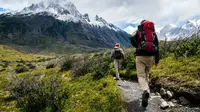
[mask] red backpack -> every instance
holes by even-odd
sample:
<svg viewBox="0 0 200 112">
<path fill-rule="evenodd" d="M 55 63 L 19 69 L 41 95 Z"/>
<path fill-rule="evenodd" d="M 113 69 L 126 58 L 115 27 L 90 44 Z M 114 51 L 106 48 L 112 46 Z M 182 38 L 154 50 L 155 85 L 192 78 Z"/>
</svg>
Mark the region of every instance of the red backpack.
<svg viewBox="0 0 200 112">
<path fill-rule="evenodd" d="M 140 31 L 139 34 L 139 38 L 138 47 L 139 49 L 149 53 L 153 53 L 157 51 L 157 48 L 154 43 L 156 42 L 154 42 L 156 34 L 155 33 L 154 23 L 152 21 L 146 20 L 142 22 L 139 30 Z"/>
</svg>

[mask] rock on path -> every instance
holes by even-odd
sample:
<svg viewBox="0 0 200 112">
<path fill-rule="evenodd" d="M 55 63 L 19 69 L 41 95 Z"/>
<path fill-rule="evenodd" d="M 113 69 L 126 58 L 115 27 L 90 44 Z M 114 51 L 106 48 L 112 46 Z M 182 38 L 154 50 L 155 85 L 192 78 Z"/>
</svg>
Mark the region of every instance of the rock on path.
<svg viewBox="0 0 200 112">
<path fill-rule="evenodd" d="M 189 107 L 181 106 L 177 104 L 175 107 L 164 110 L 160 109 L 160 107 L 159 107 L 161 103 L 160 98 L 161 100 L 160 96 L 155 94 L 156 93 L 151 93 L 151 98 L 149 100 L 149 104 L 147 108 L 145 110 L 141 105 L 141 94 L 142 94 L 138 83 L 136 82 L 132 82 L 123 80 L 119 80 L 117 83 L 117 85 L 123 92 L 124 97 L 123 99 L 126 105 L 128 112 L 200 112 L 200 108 L 196 107 Z"/>
</svg>

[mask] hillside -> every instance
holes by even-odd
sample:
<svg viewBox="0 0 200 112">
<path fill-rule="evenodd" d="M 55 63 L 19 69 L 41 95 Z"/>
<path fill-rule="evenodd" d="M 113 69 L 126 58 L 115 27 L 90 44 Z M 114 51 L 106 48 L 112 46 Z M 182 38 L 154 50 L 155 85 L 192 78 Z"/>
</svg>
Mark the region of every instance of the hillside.
<svg viewBox="0 0 200 112">
<path fill-rule="evenodd" d="M 78 49 L 103 48 L 111 48 L 115 42 L 119 42 L 124 47 L 130 47 L 129 39 L 130 35 L 118 28 L 112 24 L 107 22 L 102 18 L 98 16 L 94 17 L 94 19 L 90 18 L 88 14 L 81 14 L 71 2 L 65 2 L 64 4 L 58 3 L 53 2 L 46 5 L 42 2 L 37 4 L 33 4 L 29 7 L 25 7 L 22 11 L 13 13 L 14 12 L 8 12 L 0 15 L 0 43 L 3 44 L 19 46 L 29 51 L 33 51 L 37 52 L 42 51 L 60 52 L 60 50 L 63 52 L 78 51 Z"/>
<path fill-rule="evenodd" d="M 110 49 L 105 52 L 88 54 L 58 55 L 55 57 L 48 57 L 36 55 L 28 55 L 9 48 L 5 46 L 1 46 L 1 51 L 8 55 L 0 58 L 7 60 L 2 61 L 0 65 L 0 109 L 6 112 L 11 110 L 16 111 L 47 111 L 53 112 L 58 110 L 74 112 L 81 112 L 82 110 L 89 111 L 116 112 L 127 111 L 134 112 L 134 110 L 141 110 L 139 103 L 140 96 L 139 85 L 133 82 L 127 81 L 125 80 L 137 80 L 136 68 L 134 55 L 135 49 L 125 49 L 125 59 L 122 63 L 120 75 L 123 80 L 116 82 L 113 78 L 115 75 L 115 71 L 113 63 L 110 59 Z M 194 110 L 194 112 L 198 112 L 199 108 L 183 106 L 179 106 L 179 97 L 183 96 L 189 100 L 191 104 L 198 104 L 200 96 L 199 95 L 199 68 L 198 64 L 200 60 L 198 55 L 199 51 L 198 47 L 200 44 L 193 44 L 195 43 L 199 43 L 199 37 L 194 37 L 186 42 L 182 40 L 178 40 L 179 45 L 174 41 L 165 43 L 160 41 L 160 51 L 161 59 L 159 65 L 151 69 L 151 83 L 155 87 L 152 90 L 159 92 L 159 90 L 162 87 L 174 92 L 174 98 L 177 102 L 175 108 L 172 107 L 166 110 L 161 110 L 159 106 L 160 105 L 159 96 L 156 96 L 154 92 L 152 94 L 152 101 L 146 111 L 150 112 L 153 108 L 157 112 L 163 111 L 164 112 L 172 110 L 180 110 L 180 112 L 188 110 Z M 119 90 L 117 87 L 121 88 L 123 90 Z M 12 54 L 12 58 L 8 56 Z M 184 53 L 189 50 L 189 53 Z M 122 91 L 125 96 L 122 96 Z M 132 91 L 134 87 L 134 91 Z"/>
<path fill-rule="evenodd" d="M 18 61 L 22 60 L 27 61 L 36 60 L 37 58 L 32 56 L 32 55 L 22 53 L 15 50 L 7 46 L 1 45 L 0 46 L 0 61 Z"/>
<path fill-rule="evenodd" d="M 116 82 L 111 75 L 107 71 L 110 67 L 110 62 L 109 57 L 103 57 L 102 54 L 82 54 L 61 56 L 54 58 L 46 58 L 39 56 L 36 60 L 29 58 L 31 60 L 25 60 L 28 55 L 21 53 L 9 48 L 2 46 L 4 52 L 11 54 L 13 58 L 18 59 L 19 54 L 24 61 L 11 61 L 10 58 L 5 58 L 8 60 L 1 62 L 0 60 L 0 110 L 5 112 L 16 111 L 16 112 L 21 111 L 29 112 L 42 111 L 54 112 L 57 111 L 76 112 L 85 111 L 103 111 L 107 112 L 110 111 L 114 112 L 118 112 L 124 109 L 124 105 L 121 99 L 122 99 L 121 91 L 116 87 Z"/>
</svg>

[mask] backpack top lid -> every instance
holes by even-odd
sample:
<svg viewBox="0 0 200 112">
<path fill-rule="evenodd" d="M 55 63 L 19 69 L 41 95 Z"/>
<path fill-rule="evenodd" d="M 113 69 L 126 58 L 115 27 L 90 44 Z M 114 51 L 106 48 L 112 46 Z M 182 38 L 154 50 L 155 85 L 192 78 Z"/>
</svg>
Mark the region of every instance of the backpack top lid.
<svg viewBox="0 0 200 112">
<path fill-rule="evenodd" d="M 140 23 L 143 25 L 143 28 L 146 32 L 146 30 L 150 30 L 155 31 L 154 24 L 152 21 L 148 20 L 144 20 Z"/>
</svg>

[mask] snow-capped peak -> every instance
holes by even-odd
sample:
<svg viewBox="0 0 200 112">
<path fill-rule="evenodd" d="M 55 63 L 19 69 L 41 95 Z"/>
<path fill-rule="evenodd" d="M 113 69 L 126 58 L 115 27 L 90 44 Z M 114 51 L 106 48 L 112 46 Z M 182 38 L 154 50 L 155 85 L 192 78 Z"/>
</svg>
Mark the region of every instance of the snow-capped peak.
<svg viewBox="0 0 200 112">
<path fill-rule="evenodd" d="M 194 20 L 196 19 L 192 20 L 189 20 L 186 22 L 187 23 L 183 25 L 182 28 L 185 29 L 194 30 L 198 29 L 198 28 L 200 25 L 200 20 Z"/>
<path fill-rule="evenodd" d="M 101 22 L 105 24 L 106 24 L 108 23 L 104 20 L 106 19 L 102 19 L 104 18 L 97 16 L 99 15 L 96 15 L 95 20 L 99 22 Z"/>
<path fill-rule="evenodd" d="M 121 29 L 117 27 L 112 24 L 109 23 L 104 19 L 103 18 L 98 16 L 97 14 L 95 17 L 95 18 L 90 19 L 90 21 L 88 23 L 94 26 L 107 27 L 110 29 L 117 31 L 123 31 Z"/>
<path fill-rule="evenodd" d="M 47 15 L 52 16 L 56 19 L 61 20 L 67 22 L 73 22 L 78 23 L 80 22 L 84 24 L 89 24 L 95 27 L 106 27 L 113 30 L 118 31 L 122 31 L 122 30 L 112 24 L 108 23 L 106 20 L 101 17 L 100 18 L 97 14 L 94 18 L 90 18 L 88 14 L 87 13 L 83 15 L 78 11 L 75 5 L 71 2 L 67 0 L 51 0 L 49 1 L 43 1 L 39 3 L 35 3 L 27 7 L 25 7 L 22 11 L 14 13 L 13 15 L 17 14 L 21 15 L 21 14 L 25 16 L 29 16 L 38 14 L 41 15 Z"/>
<path fill-rule="evenodd" d="M 86 22 L 83 18 L 82 14 L 80 13 L 72 2 L 65 0 L 64 1 L 60 0 L 53 0 L 51 1 L 41 2 L 37 4 L 33 4 L 30 6 L 23 9 L 20 13 L 21 14 L 36 14 L 42 12 L 48 12 L 50 16 L 51 15 L 56 15 L 55 18 L 61 20 L 66 21 L 83 22 L 83 23 Z"/>
</svg>

